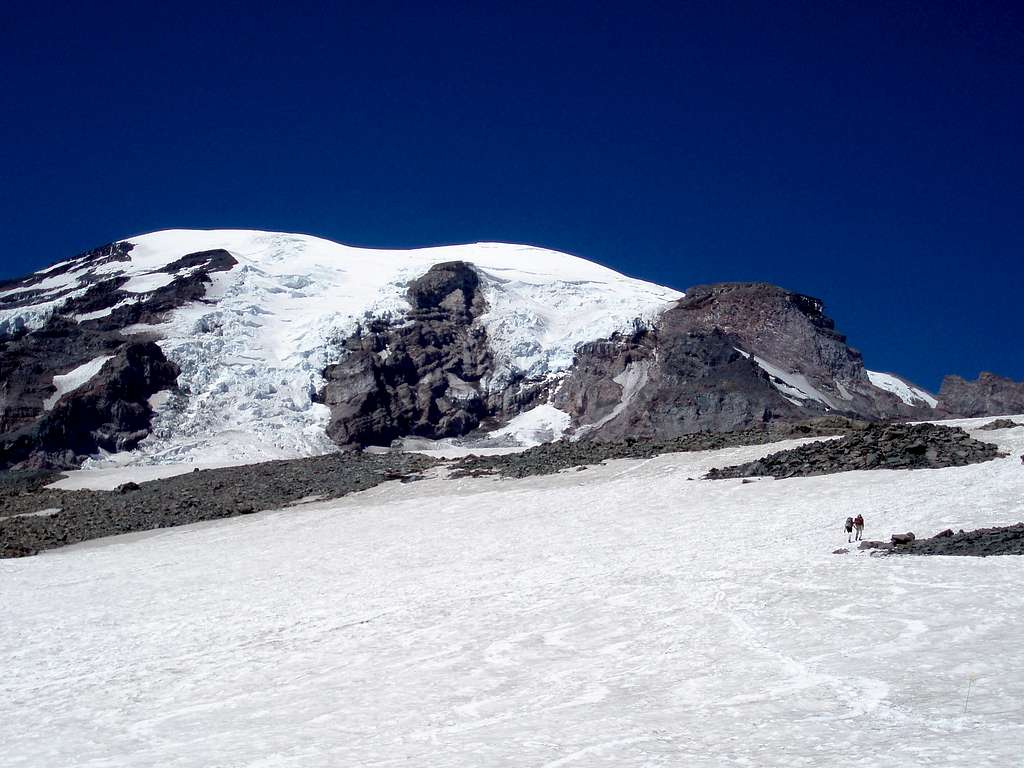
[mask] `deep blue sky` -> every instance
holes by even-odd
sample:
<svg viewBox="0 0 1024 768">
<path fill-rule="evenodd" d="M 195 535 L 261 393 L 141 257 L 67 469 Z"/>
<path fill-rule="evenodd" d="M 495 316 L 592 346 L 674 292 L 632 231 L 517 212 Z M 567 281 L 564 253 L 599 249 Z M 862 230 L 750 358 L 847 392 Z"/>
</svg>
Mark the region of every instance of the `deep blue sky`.
<svg viewBox="0 0 1024 768">
<path fill-rule="evenodd" d="M 819 296 L 872 368 L 900 372 L 931 388 L 949 371 L 972 377 L 984 369 L 1024 379 L 1021 339 L 1024 280 L 1024 5 L 1018 2 L 738 3 L 471 3 L 201 4 L 6 4 L 0 12 L 0 276 L 18 275 L 112 239 L 168 227 L 237 227 L 306 232 L 353 244 L 402 247 L 484 240 L 526 242 L 566 250 L 642 278 L 679 287 L 720 280 L 764 280 Z"/>
</svg>

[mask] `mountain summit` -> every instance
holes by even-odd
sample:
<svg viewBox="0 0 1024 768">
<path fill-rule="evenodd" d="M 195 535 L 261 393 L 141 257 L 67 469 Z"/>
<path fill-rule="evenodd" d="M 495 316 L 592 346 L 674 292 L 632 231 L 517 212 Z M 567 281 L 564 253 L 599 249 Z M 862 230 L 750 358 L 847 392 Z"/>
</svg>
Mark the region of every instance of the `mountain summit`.
<svg viewBox="0 0 1024 768">
<path fill-rule="evenodd" d="M 401 250 L 358 249 L 307 235 L 231 230 L 167 230 L 117 241 L 0 286 L 0 466 L 78 466 L 82 461 L 152 463 L 245 462 L 325 453 L 341 446 L 386 445 L 403 438 L 467 438 L 481 444 L 529 444 L 560 437 L 603 439 L 733 429 L 833 412 L 875 419 L 926 417 L 936 403 L 930 394 L 895 376 L 868 371 L 816 299 L 760 283 L 701 285 L 684 293 L 629 277 L 572 255 L 530 246 L 490 243 Z"/>
</svg>

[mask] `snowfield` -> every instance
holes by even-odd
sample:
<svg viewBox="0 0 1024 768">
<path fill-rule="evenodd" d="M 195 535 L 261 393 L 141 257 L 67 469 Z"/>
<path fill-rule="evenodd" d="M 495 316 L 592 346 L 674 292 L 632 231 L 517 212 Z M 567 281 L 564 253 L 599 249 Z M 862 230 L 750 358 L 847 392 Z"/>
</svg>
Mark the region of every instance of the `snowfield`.
<svg viewBox="0 0 1024 768">
<path fill-rule="evenodd" d="M 886 558 L 830 552 L 846 543 L 841 521 L 862 511 L 870 537 L 1012 523 L 1024 519 L 1024 429 L 978 433 L 1016 454 L 987 464 L 943 470 L 857 472 L 823 477 L 757 482 L 691 480 L 713 466 L 747 461 L 778 449 L 778 445 L 672 455 L 523 480 L 471 479 L 392 483 L 337 501 L 81 545 L 22 560 L 0 560 L 0 656 L 4 661 L 0 698 L 5 767 L 311 768 L 331 766 L 993 766 L 1020 766 L 1024 752 L 1024 558 Z"/>
</svg>

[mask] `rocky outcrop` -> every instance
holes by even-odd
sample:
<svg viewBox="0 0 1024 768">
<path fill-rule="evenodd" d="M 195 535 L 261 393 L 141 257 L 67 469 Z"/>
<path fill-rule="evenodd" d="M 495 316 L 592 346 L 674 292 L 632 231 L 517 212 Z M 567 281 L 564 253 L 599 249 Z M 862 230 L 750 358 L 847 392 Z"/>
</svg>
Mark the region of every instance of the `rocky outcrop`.
<svg viewBox="0 0 1024 768">
<path fill-rule="evenodd" d="M 153 413 L 147 399 L 157 391 L 174 388 L 178 371 L 144 333 L 128 335 L 121 332 L 130 325 L 161 322 L 172 309 L 203 299 L 213 273 L 233 268 L 237 261 L 224 250 L 191 253 L 159 270 L 175 278 L 143 294 L 123 290 L 130 278 L 120 275 L 110 276 L 98 267 L 114 262 L 128 261 L 133 247 L 130 243 L 116 243 L 86 252 L 45 272 L 8 282 L 4 288 L 16 291 L 0 298 L 0 311 L 34 306 L 43 296 L 50 315 L 34 319 L 40 327 L 31 327 L 19 312 L 8 313 L 11 319 L 0 327 L 0 469 L 20 465 L 72 467 L 100 449 L 111 451 L 131 449 L 147 434 Z M 55 378 L 101 357 L 112 357 L 88 385 L 49 404 L 56 393 Z M 38 287 L 60 282 L 61 274 L 76 271 L 75 290 Z"/>
<path fill-rule="evenodd" d="M 471 265 L 461 262 L 439 263 L 409 285 L 407 295 L 412 311 L 399 321 L 375 319 L 359 329 L 346 343 L 347 353 L 342 361 L 325 369 L 326 386 L 320 398 L 332 411 L 327 434 L 339 445 L 386 445 L 398 437 L 416 436 L 434 439 L 464 435 L 478 427 L 484 419 L 515 411 L 529 403 L 537 391 L 515 385 L 500 392 L 488 392 L 486 385 L 494 367 L 486 332 L 475 320 L 486 310 L 478 274 Z"/>
<path fill-rule="evenodd" d="M 702 430 L 735 430 L 778 421 L 793 421 L 827 413 L 878 419 L 930 416 L 930 409 L 908 406 L 891 393 L 870 384 L 860 353 L 850 347 L 824 312 L 822 301 L 762 283 L 727 283 L 691 288 L 677 305 L 664 312 L 654 327 L 638 327 L 632 332 L 578 347 L 574 363 L 554 398 L 557 406 L 571 413 L 587 439 L 611 440 L 630 435 L 666 438 Z"/>
<path fill-rule="evenodd" d="M 31 424 L 44 414 L 46 401 L 56 391 L 52 381 L 55 375 L 69 372 L 80 365 L 98 357 L 113 354 L 125 341 L 119 334 L 106 332 L 86 333 L 72 320 L 55 315 L 39 330 L 9 339 L 0 339 L 0 438 Z"/>
<path fill-rule="evenodd" d="M 629 436 L 665 439 L 696 432 L 741 430 L 783 419 L 806 418 L 771 385 L 768 375 L 752 360 L 736 350 L 736 340 L 716 328 L 709 332 L 674 331 L 667 320 L 657 328 L 580 346 L 573 366 L 555 395 L 554 405 L 571 413 L 580 425 L 578 434 L 588 439 L 615 440 Z"/>
<path fill-rule="evenodd" d="M 778 453 L 745 464 L 709 471 L 707 479 L 719 479 L 767 476 L 782 478 L 814 476 L 854 470 L 943 468 L 985 462 L 1001 456 L 997 446 L 977 441 L 962 429 L 929 424 L 872 424 L 863 430 L 851 433 L 840 439 L 813 443 Z"/>
<path fill-rule="evenodd" d="M 148 400 L 154 393 L 175 387 L 178 371 L 154 342 L 123 344 L 91 380 L 84 385 L 62 396 L 38 418 L 0 437 L 0 467 L 27 466 L 70 468 L 77 466 L 84 457 L 103 451 L 115 452 L 133 448 L 148 434 L 153 412 Z"/>
<path fill-rule="evenodd" d="M 963 418 L 1012 415 L 1024 413 L 1024 382 L 1019 382 L 984 371 L 976 381 L 968 381 L 958 376 L 950 375 L 945 378 L 939 392 L 936 410 L 942 416 Z"/>
<path fill-rule="evenodd" d="M 1024 428 L 1024 424 L 1019 423 L 1012 420 L 1013 419 L 997 419 L 977 428 L 980 430 L 989 431 L 993 431 L 1005 429 Z"/>
<path fill-rule="evenodd" d="M 867 376 L 861 353 L 848 345 L 846 336 L 836 330 L 835 322 L 824 313 L 822 300 L 763 283 L 723 283 L 690 288 L 676 310 L 666 317 L 666 324 L 677 331 L 709 331 L 717 328 L 735 339 L 739 348 L 758 359 L 758 364 L 766 369 L 774 385 L 805 411 L 809 408 L 882 419 L 889 418 L 922 417 L 929 414 L 930 409 L 909 406 L 891 393 L 873 386 Z"/>
<path fill-rule="evenodd" d="M 1000 555 L 1024 555 L 1024 523 L 1018 523 L 1014 525 L 979 529 L 968 531 L 960 531 L 956 534 L 943 532 L 931 538 L 915 540 L 910 546 L 902 547 L 898 550 L 901 554 L 922 555 L 970 556 L 982 557 Z"/>
<path fill-rule="evenodd" d="M 982 557 L 1004 555 L 1024 555 L 1024 522 L 1013 525 L 978 529 L 970 531 L 959 530 L 956 534 L 949 528 L 929 538 L 916 538 L 913 533 L 901 534 L 892 534 L 890 542 L 878 541 L 863 541 L 859 548 L 865 550 L 878 550 L 882 553 L 909 555 L 955 556 Z"/>
<path fill-rule="evenodd" d="M 130 243 L 118 242 L 92 249 L 42 272 L 37 272 L 27 276 L 0 282 L 0 288 L 6 295 L 0 296 L 0 310 L 10 310 L 20 308 L 30 308 L 40 302 L 53 313 L 77 298 L 71 283 L 66 286 L 53 288 L 46 287 L 50 281 L 60 283 L 60 278 L 73 271 L 85 269 L 89 272 L 79 280 L 73 281 L 75 287 L 82 283 L 90 286 L 86 295 L 93 294 L 94 298 L 109 292 L 115 292 L 124 281 L 110 278 L 105 273 L 94 271 L 105 264 L 128 261 L 133 247 Z M 0 340 L 26 333 L 31 330 L 26 323 L 26 316 L 18 313 L 11 313 L 11 317 L 0 321 Z"/>
</svg>

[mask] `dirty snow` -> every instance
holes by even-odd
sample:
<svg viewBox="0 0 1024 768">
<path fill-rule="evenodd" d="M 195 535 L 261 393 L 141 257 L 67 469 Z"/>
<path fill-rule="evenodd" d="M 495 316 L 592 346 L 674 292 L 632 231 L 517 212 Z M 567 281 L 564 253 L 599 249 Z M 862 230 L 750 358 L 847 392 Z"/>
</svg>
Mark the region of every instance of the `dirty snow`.
<svg viewBox="0 0 1024 768">
<path fill-rule="evenodd" d="M 864 512 L 869 537 L 1011 523 L 1024 519 L 1024 473 L 1016 456 L 980 465 L 942 470 L 853 472 L 833 476 L 757 482 L 692 480 L 710 467 L 754 459 L 779 445 L 609 463 L 591 470 L 523 480 L 467 479 L 393 483 L 338 501 L 76 546 L 27 559 L 0 561 L 0 656 L 5 662 L 0 710 L 6 768 L 146 766 L 261 768 L 530 766 L 758 766 L 964 766 L 995 768 L 1018 765 L 1024 750 L 1023 558 L 887 558 L 829 553 L 846 542 L 840 525 L 847 516 Z M 1024 429 L 987 435 L 1015 454 L 1024 453 Z"/>
<path fill-rule="evenodd" d="M 500 429 L 488 433 L 487 437 L 491 439 L 508 439 L 523 447 L 530 447 L 560 439 L 570 427 L 571 415 L 560 410 L 550 403 L 546 403 L 537 406 L 516 416 Z"/>
</svg>

